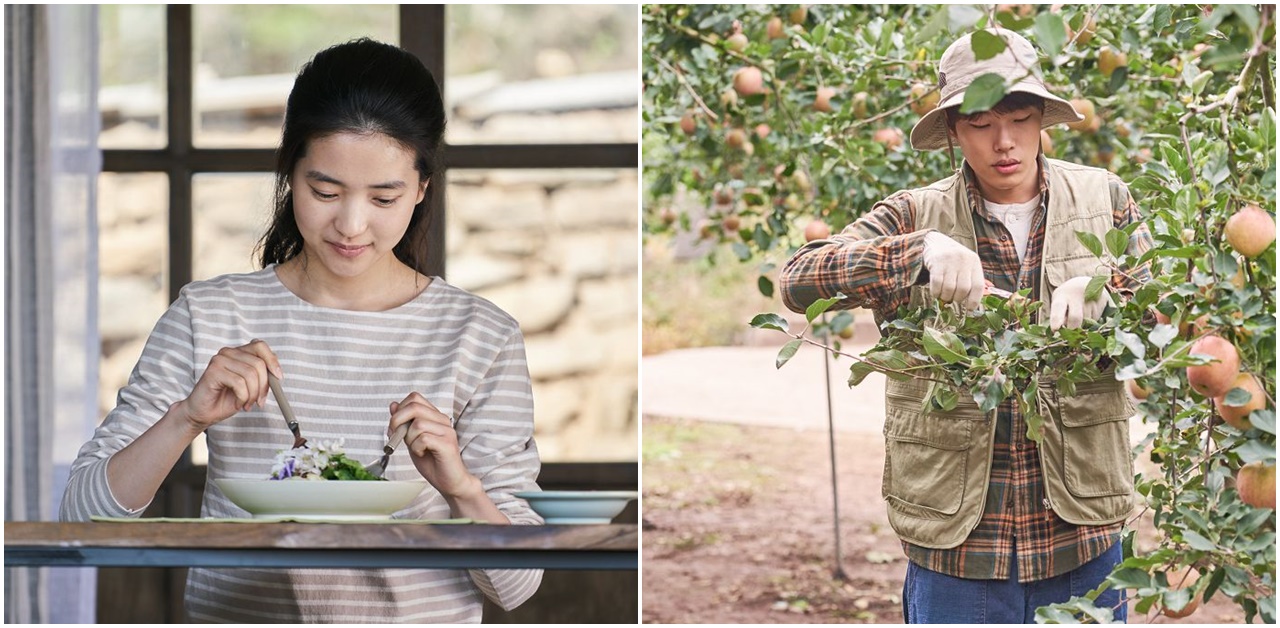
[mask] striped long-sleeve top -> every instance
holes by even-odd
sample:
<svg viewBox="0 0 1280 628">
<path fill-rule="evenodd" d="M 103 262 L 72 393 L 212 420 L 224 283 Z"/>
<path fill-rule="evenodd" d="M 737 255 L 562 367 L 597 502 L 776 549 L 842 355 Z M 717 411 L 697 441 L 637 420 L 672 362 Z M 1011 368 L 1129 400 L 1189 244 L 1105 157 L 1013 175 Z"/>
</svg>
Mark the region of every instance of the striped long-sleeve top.
<svg viewBox="0 0 1280 628">
<path fill-rule="evenodd" d="M 1066 573 L 1102 554 L 1119 538 L 1122 525 L 1079 526 L 1068 523 L 1048 509 L 1038 449 L 1019 427 L 1024 420 L 1016 404 L 1010 399 L 997 408 L 995 441 L 986 501 L 979 525 L 960 546 L 949 549 L 930 549 L 903 542 L 908 560 L 934 571 L 962 578 L 1006 580 L 1015 569 L 1021 582 L 1038 581 Z M 837 235 L 808 243 L 787 262 L 779 276 L 783 301 L 789 308 L 802 313 L 812 301 L 842 293 L 850 297 L 836 303 L 835 308 L 868 307 L 879 322 L 892 319 L 909 300 L 909 287 L 929 283 L 922 259 L 926 230 L 917 230 L 912 196 L 902 191 L 884 200 Z M 1041 158 L 1040 205 L 1034 216 L 1025 254 L 1020 261 L 1010 231 L 986 209 L 972 172 L 965 166 L 964 173 L 984 276 L 997 287 L 1009 291 L 1030 288 L 1030 297 L 1038 299 L 1048 197 L 1053 193 Z M 1112 173 L 1108 178 L 1114 227 L 1121 228 L 1141 220 L 1138 207 L 1122 181 Z M 1111 287 L 1119 294 L 1130 294 L 1150 278 L 1149 269 L 1143 267 L 1112 275 Z M 1127 253 L 1138 257 L 1154 245 L 1146 225 L 1137 226 L 1129 239 Z"/>
<path fill-rule="evenodd" d="M 374 461 L 381 455 L 389 419 L 389 404 L 417 391 L 454 420 L 462 459 L 512 524 L 541 524 L 541 519 L 511 493 L 535 489 L 540 463 L 533 437 L 533 404 L 523 339 L 515 320 L 491 303 L 435 278 L 420 295 L 402 306 L 379 312 L 347 311 L 311 305 L 288 290 L 271 267 L 254 273 L 231 275 L 189 284 L 157 323 L 116 405 L 75 460 L 60 514 L 64 520 L 87 520 L 92 516 L 140 516 L 114 500 L 105 472 L 109 458 L 158 421 L 172 404 L 187 397 L 218 349 L 264 339 L 280 360 L 284 385 L 305 437 L 311 440 L 343 440 L 347 454 L 358 461 Z M 298 570 L 238 569 L 190 569 L 186 590 L 187 614 L 192 621 L 369 623 L 390 622 L 480 622 L 484 595 L 506 609 L 515 607 L 537 591 L 541 570 L 470 570 L 360 569 Z M 207 430 L 209 463 L 201 516 L 216 518 L 247 517 L 211 481 L 220 478 L 268 478 L 276 452 L 290 448 L 293 440 L 271 395 L 266 406 L 234 415 Z M 408 519 L 446 519 L 452 515 L 444 498 L 430 486 L 408 507 L 393 516 Z M 393 454 L 385 476 L 392 480 L 422 480 L 403 446 Z"/>
</svg>

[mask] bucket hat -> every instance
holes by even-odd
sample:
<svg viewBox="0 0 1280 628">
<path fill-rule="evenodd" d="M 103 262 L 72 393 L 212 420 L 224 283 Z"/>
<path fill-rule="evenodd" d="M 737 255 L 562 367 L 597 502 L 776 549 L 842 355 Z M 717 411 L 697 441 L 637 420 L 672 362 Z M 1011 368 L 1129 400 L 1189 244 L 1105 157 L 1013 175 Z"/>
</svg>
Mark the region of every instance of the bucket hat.
<svg viewBox="0 0 1280 628">
<path fill-rule="evenodd" d="M 976 79 L 988 73 L 994 73 L 1004 78 L 1008 93 L 1023 92 L 1041 96 L 1045 102 L 1042 129 L 1058 124 L 1076 122 L 1084 119 L 1069 102 L 1053 95 L 1048 91 L 1039 72 L 1039 62 L 1036 51 L 1028 40 L 1017 33 L 1003 28 L 991 28 L 986 31 L 1002 38 L 1007 44 L 1005 50 L 990 59 L 977 60 L 971 46 L 972 33 L 965 35 L 950 45 L 941 56 L 938 79 L 941 100 L 934 109 L 922 117 L 913 128 L 910 135 L 911 145 L 918 150 L 929 150 L 945 148 L 949 145 L 945 109 L 962 104 L 966 88 Z"/>
</svg>

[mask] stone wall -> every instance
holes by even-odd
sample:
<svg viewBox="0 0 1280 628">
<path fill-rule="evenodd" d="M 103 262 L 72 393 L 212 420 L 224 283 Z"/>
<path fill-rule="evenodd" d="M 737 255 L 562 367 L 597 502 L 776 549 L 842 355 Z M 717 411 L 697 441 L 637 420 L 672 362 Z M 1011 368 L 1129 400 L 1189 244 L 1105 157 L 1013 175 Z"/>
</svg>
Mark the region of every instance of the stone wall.
<svg viewBox="0 0 1280 628">
<path fill-rule="evenodd" d="M 635 460 L 637 431 L 638 293 L 637 177 L 634 171 L 462 171 L 450 173 L 447 191 L 448 281 L 491 300 L 520 320 L 525 337 L 537 411 L 537 434 L 544 458 L 558 460 Z"/>
</svg>

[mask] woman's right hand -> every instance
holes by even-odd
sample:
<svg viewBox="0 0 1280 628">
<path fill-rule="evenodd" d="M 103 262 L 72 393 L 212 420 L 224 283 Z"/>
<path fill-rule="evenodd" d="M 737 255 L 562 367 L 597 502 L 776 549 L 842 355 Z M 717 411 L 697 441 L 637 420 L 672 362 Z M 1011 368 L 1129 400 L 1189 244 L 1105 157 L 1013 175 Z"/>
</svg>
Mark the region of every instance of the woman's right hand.
<svg viewBox="0 0 1280 628">
<path fill-rule="evenodd" d="M 210 361 L 208 366 L 190 394 L 182 403 L 182 415 L 192 428 L 202 432 L 211 426 L 234 415 L 238 412 L 265 405 L 266 397 L 270 389 L 267 376 L 268 370 L 279 378 L 283 375 L 278 359 L 264 340 L 254 340 L 247 344 L 237 347 L 224 347 Z"/>
</svg>

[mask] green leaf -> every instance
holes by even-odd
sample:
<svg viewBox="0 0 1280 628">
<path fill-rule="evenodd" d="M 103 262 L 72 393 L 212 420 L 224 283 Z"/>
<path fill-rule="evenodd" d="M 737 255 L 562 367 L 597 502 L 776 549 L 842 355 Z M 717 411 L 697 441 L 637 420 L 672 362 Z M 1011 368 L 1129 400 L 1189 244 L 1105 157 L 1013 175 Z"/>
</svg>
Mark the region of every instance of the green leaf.
<svg viewBox="0 0 1280 628">
<path fill-rule="evenodd" d="M 877 371 L 877 369 L 867 362 L 859 361 L 855 361 L 850 368 L 850 376 L 848 380 L 848 386 L 852 388 L 862 383 L 868 375 Z"/>
<path fill-rule="evenodd" d="M 761 225 L 757 224 L 752 233 L 752 242 L 762 251 L 766 251 L 772 246 L 773 242 L 772 238 L 764 229 Z"/>
<path fill-rule="evenodd" d="M 1271 509 L 1257 509 L 1246 515 L 1236 524 L 1237 531 L 1242 534 L 1249 534 L 1256 530 L 1269 520 L 1273 515 Z"/>
<path fill-rule="evenodd" d="M 1175 611 L 1181 610 L 1191 601 L 1191 591 L 1188 589 L 1169 589 L 1164 592 L 1163 597 L 1163 607 Z"/>
<path fill-rule="evenodd" d="M 826 39 L 830 31 L 830 25 L 826 23 L 820 24 L 811 31 L 810 41 L 816 46 L 821 46 Z"/>
<path fill-rule="evenodd" d="M 752 255 L 750 248 L 744 243 L 740 241 L 734 241 L 731 248 L 740 261 L 744 262 L 750 259 Z"/>
<path fill-rule="evenodd" d="M 939 386 L 934 389 L 933 400 L 934 404 L 943 412 L 949 412 L 955 409 L 958 405 L 959 397 L 956 391 L 946 386 Z"/>
<path fill-rule="evenodd" d="M 1006 329 L 999 334 L 995 339 L 995 347 L 997 354 L 1002 357 L 1006 357 L 1012 353 L 1017 348 L 1016 343 L 1019 336 L 1018 332 L 1010 329 Z"/>
<path fill-rule="evenodd" d="M 1029 18 L 1021 18 L 1017 16 L 1011 11 L 1001 11 L 996 14 L 996 21 L 1006 29 L 1017 31 L 1021 31 L 1031 27 L 1034 23 L 1033 19 Z"/>
<path fill-rule="evenodd" d="M 1273 410 L 1257 410 L 1250 414 L 1250 421 L 1253 427 L 1270 434 L 1276 435 L 1275 422 L 1275 414 Z"/>
<path fill-rule="evenodd" d="M 1093 301 L 1098 299 L 1101 295 L 1107 284 L 1109 278 L 1104 275 L 1099 275 L 1091 278 L 1086 287 L 1084 297 L 1086 301 Z"/>
<path fill-rule="evenodd" d="M 1223 582 L 1227 574 L 1226 570 L 1219 568 L 1213 572 L 1205 589 L 1202 598 L 1207 603 L 1216 592 Z"/>
<path fill-rule="evenodd" d="M 1144 358 L 1146 347 L 1138 335 L 1120 329 L 1116 329 L 1115 334 L 1116 341 L 1129 350 L 1134 355 L 1140 359 Z"/>
<path fill-rule="evenodd" d="M 756 315 L 750 322 L 750 327 L 761 329 L 772 329 L 784 332 L 789 332 L 789 324 L 787 320 L 778 314 L 770 313 Z"/>
<path fill-rule="evenodd" d="M 1056 624 L 1077 624 L 1081 623 L 1074 613 L 1069 610 L 1058 608 L 1055 606 L 1045 606 L 1036 609 L 1036 617 L 1037 623 Z"/>
<path fill-rule="evenodd" d="M 1230 5 L 1230 9 L 1236 14 L 1251 32 L 1258 30 L 1260 17 L 1255 7 L 1248 5 Z"/>
<path fill-rule="evenodd" d="M 1224 398 L 1223 405 L 1227 406 L 1236 407 L 1242 406 L 1248 403 L 1252 398 L 1252 394 L 1246 390 L 1238 387 L 1230 389 Z"/>
<path fill-rule="evenodd" d="M 1135 568 L 1121 568 L 1110 574 L 1106 579 L 1114 584 L 1116 589 L 1135 589 L 1148 588 L 1152 586 L 1152 580 L 1150 575 L 1147 571 Z"/>
<path fill-rule="evenodd" d="M 837 313 L 828 323 L 830 329 L 832 333 L 838 334 L 855 323 L 852 311 L 844 310 Z"/>
<path fill-rule="evenodd" d="M 1217 252 L 1213 259 L 1213 271 L 1220 277 L 1231 277 L 1238 271 L 1239 265 L 1234 256 L 1228 251 L 1222 250 Z"/>
<path fill-rule="evenodd" d="M 767 298 L 772 298 L 774 295 L 774 284 L 771 279 L 763 275 L 759 275 L 757 282 L 757 287 L 761 294 Z"/>
<path fill-rule="evenodd" d="M 1102 243 L 1097 236 L 1090 232 L 1082 231 L 1075 231 L 1077 238 L 1085 248 L 1098 257 L 1102 257 L 1103 249 Z"/>
<path fill-rule="evenodd" d="M 1217 546 L 1211 541 L 1197 533 L 1190 530 L 1182 530 L 1183 539 L 1194 549 L 1205 551 L 1217 551 Z"/>
<path fill-rule="evenodd" d="M 1027 438 L 1039 445 L 1043 442 L 1043 427 L 1044 419 L 1038 412 L 1024 412 L 1024 417 L 1027 429 L 1026 434 Z"/>
<path fill-rule="evenodd" d="M 946 13 L 949 19 L 948 27 L 951 31 L 955 32 L 969 29 L 971 27 L 984 17 L 983 12 L 975 7 L 968 5 L 955 4 L 946 6 L 940 13 Z"/>
<path fill-rule="evenodd" d="M 837 302 L 846 298 L 844 294 L 837 294 L 836 296 L 825 299 L 820 299 L 812 303 L 806 310 L 806 320 L 811 323 L 819 316 L 826 311 Z"/>
<path fill-rule="evenodd" d="M 1066 28 L 1060 15 L 1047 11 L 1042 11 L 1036 18 L 1033 30 L 1035 40 L 1044 51 L 1051 57 L 1057 56 L 1062 50 L 1067 40 Z"/>
<path fill-rule="evenodd" d="M 1172 15 L 1172 8 L 1167 5 L 1159 5 L 1156 9 L 1152 22 L 1152 27 L 1156 33 L 1160 33 L 1170 24 Z"/>
<path fill-rule="evenodd" d="M 941 360 L 945 363 L 951 364 L 968 360 L 963 343 L 954 333 L 940 331 L 934 328 L 926 328 L 922 340 L 926 353 L 933 358 Z"/>
<path fill-rule="evenodd" d="M 1104 580 L 1096 587 L 1096 588 L 1088 592 L 1083 596 L 1084 598 L 1092 601 L 1096 600 L 1098 596 L 1112 588 L 1110 584 Z"/>
<path fill-rule="evenodd" d="M 965 95 L 960 108 L 960 114 L 969 114 L 985 112 L 998 103 L 1004 98 L 1007 89 L 1004 79 L 997 73 L 986 73 L 974 80 L 965 90 Z"/>
<path fill-rule="evenodd" d="M 876 351 L 868 354 L 864 357 L 874 364 L 888 369 L 901 370 L 909 367 L 906 357 L 902 352 L 898 350 L 891 349 L 887 350 Z"/>
<path fill-rule="evenodd" d="M 1198 74 L 1191 82 L 1191 89 L 1193 94 L 1198 95 L 1202 92 L 1209 81 L 1213 78 L 1214 74 L 1211 70 L 1205 70 Z"/>
<path fill-rule="evenodd" d="M 1112 257 L 1118 259 L 1124 255 L 1128 247 L 1129 238 L 1123 230 L 1113 228 L 1107 232 L 1105 237 L 1108 251 L 1111 253 Z"/>
<path fill-rule="evenodd" d="M 1169 342 L 1178 337 L 1179 333 L 1178 328 L 1168 324 L 1157 324 L 1148 335 L 1148 341 L 1155 347 L 1162 350 Z"/>
<path fill-rule="evenodd" d="M 1268 445 L 1256 440 L 1247 440 L 1233 450 L 1241 459 L 1245 464 L 1257 461 L 1269 462 L 1275 460 L 1276 454 L 1274 445 Z"/>
<path fill-rule="evenodd" d="M 980 408 L 985 414 L 994 411 L 1004 399 L 1004 384 L 1005 378 L 997 372 L 982 383 L 982 389 L 974 394 L 975 401 L 979 403 Z M 979 394 L 983 397 L 979 400 Z"/>
<path fill-rule="evenodd" d="M 938 10 L 925 26 L 916 35 L 913 41 L 915 45 L 921 45 L 948 29 L 950 16 L 948 10 Z"/>
<path fill-rule="evenodd" d="M 1003 38 L 988 31 L 982 30 L 974 33 L 971 38 L 971 47 L 974 53 L 976 60 L 984 60 L 993 58 L 1005 50 L 1007 45 Z"/>
<path fill-rule="evenodd" d="M 801 339 L 794 339 L 782 347 L 776 359 L 776 368 L 780 369 L 784 365 L 794 356 L 803 342 Z"/>
</svg>

